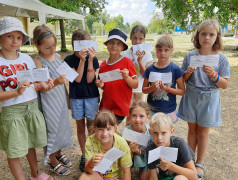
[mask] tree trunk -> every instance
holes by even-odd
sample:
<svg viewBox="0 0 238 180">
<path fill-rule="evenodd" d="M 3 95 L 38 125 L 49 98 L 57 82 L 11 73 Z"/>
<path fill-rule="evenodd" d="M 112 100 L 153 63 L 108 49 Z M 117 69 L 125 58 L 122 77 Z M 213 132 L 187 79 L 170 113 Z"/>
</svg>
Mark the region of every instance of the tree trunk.
<svg viewBox="0 0 238 180">
<path fill-rule="evenodd" d="M 66 47 L 65 33 L 64 24 L 64 20 L 63 19 L 59 19 L 60 26 L 61 38 L 61 51 L 66 51 L 67 50 Z"/>
</svg>

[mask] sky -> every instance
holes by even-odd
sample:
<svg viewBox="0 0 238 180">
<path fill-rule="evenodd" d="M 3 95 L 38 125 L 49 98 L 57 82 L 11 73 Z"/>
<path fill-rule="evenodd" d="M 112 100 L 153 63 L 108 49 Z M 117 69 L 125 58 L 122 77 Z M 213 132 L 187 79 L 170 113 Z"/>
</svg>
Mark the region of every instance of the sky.
<svg viewBox="0 0 238 180">
<path fill-rule="evenodd" d="M 125 24 L 127 22 L 131 24 L 136 21 L 140 21 L 142 24 L 147 26 L 149 23 L 152 16 L 153 11 L 156 9 L 155 2 L 153 2 L 150 0 L 107 0 L 108 4 L 105 8 L 106 8 L 107 12 L 112 16 L 118 16 L 119 14 L 123 16 Z"/>
</svg>

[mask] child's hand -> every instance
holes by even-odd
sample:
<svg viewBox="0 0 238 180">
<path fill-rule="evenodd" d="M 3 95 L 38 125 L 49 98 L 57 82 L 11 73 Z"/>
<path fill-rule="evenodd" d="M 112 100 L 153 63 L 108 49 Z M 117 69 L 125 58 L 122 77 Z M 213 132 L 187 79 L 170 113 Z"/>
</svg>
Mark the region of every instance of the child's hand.
<svg viewBox="0 0 238 180">
<path fill-rule="evenodd" d="M 86 59 L 87 54 L 88 56 L 88 50 L 87 49 L 83 49 L 80 51 L 76 51 L 75 54 L 78 58 L 81 58 L 79 59 L 85 61 Z"/>
<path fill-rule="evenodd" d="M 26 88 L 30 86 L 30 82 L 28 81 L 22 81 L 24 82 L 20 82 L 18 85 L 17 93 L 18 95 L 22 95 L 24 92 Z"/>
<path fill-rule="evenodd" d="M 88 49 L 89 60 L 93 61 L 94 58 L 96 54 L 96 51 L 93 47 Z"/>
<path fill-rule="evenodd" d="M 119 72 L 122 74 L 123 79 L 127 79 L 129 76 L 129 70 L 125 68 Z"/>
<path fill-rule="evenodd" d="M 49 82 L 39 82 L 37 86 L 38 90 L 42 91 L 46 91 L 51 90 L 54 86 L 53 80 L 51 78 L 47 81 Z"/>
<path fill-rule="evenodd" d="M 142 59 L 146 53 L 147 52 L 143 51 L 141 52 L 139 49 L 138 51 L 137 49 L 136 54 L 138 57 L 137 61 L 142 61 Z"/>
<path fill-rule="evenodd" d="M 139 149 L 139 144 L 135 142 L 131 142 L 130 141 L 129 146 L 132 152 L 137 153 L 138 153 Z"/>
<path fill-rule="evenodd" d="M 102 88 L 104 87 L 104 82 L 101 80 L 96 80 L 95 83 L 97 87 Z"/>
<path fill-rule="evenodd" d="M 187 72 L 191 74 L 192 73 L 198 68 L 196 67 L 188 66 Z"/>
<path fill-rule="evenodd" d="M 99 164 L 102 160 L 104 156 L 103 154 L 95 154 L 91 159 L 89 163 L 91 163 L 90 166 L 94 166 L 92 167 L 99 165 Z"/>
<path fill-rule="evenodd" d="M 169 169 L 170 169 L 170 168 L 172 164 L 172 162 L 165 160 L 162 158 L 160 158 L 160 166 L 161 170 L 165 171 Z"/>
<path fill-rule="evenodd" d="M 62 75 L 59 76 L 59 77 L 55 79 L 56 83 L 57 84 L 62 85 L 66 83 L 66 75 L 64 74 Z"/>
<path fill-rule="evenodd" d="M 170 84 L 165 84 L 165 86 L 162 80 L 159 81 L 160 89 L 161 89 L 167 92 L 170 88 Z"/>
<path fill-rule="evenodd" d="M 212 66 L 208 65 L 203 65 L 203 70 L 208 76 L 212 76 L 212 75 L 214 72 L 214 68 Z"/>
<path fill-rule="evenodd" d="M 153 90 L 160 89 L 160 85 L 158 80 L 157 80 L 153 82 L 151 86 Z"/>
</svg>

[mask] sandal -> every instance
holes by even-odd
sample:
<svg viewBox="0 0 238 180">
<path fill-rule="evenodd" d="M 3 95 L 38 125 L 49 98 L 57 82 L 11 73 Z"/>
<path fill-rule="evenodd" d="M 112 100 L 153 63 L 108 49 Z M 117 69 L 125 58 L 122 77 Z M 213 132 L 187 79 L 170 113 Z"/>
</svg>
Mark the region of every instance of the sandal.
<svg viewBox="0 0 238 180">
<path fill-rule="evenodd" d="M 205 170 L 205 166 L 204 165 L 199 163 L 195 163 L 195 167 L 197 167 L 203 170 L 204 171 Z M 204 173 L 200 172 L 197 171 L 198 178 L 200 179 L 204 178 Z"/>
<path fill-rule="evenodd" d="M 34 178 L 35 177 L 30 177 L 30 180 L 54 180 L 52 179 L 54 178 L 45 173 L 41 173 L 39 176 Z M 50 178 L 51 179 L 49 179 L 49 178 Z"/>
<path fill-rule="evenodd" d="M 60 155 L 58 158 L 56 155 L 56 159 L 61 163 L 62 163 L 63 166 L 68 168 L 71 167 L 72 164 L 69 158 L 65 158 L 67 157 L 64 155 Z M 64 160 L 65 159 L 67 160 Z"/>
<path fill-rule="evenodd" d="M 63 165 L 60 163 L 54 167 L 51 163 L 48 163 L 50 166 L 51 167 L 50 170 L 51 171 L 59 175 L 65 176 L 70 174 L 71 173 L 68 169 L 64 167 L 60 172 L 56 171 Z"/>
</svg>

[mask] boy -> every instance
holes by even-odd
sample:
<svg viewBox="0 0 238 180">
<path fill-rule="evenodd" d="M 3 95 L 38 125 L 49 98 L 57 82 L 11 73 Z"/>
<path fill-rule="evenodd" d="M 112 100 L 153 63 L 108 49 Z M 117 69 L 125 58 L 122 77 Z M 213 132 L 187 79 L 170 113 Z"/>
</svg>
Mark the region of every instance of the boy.
<svg viewBox="0 0 238 180">
<path fill-rule="evenodd" d="M 177 159 L 176 163 L 165 160 L 161 158 L 149 164 L 148 163 L 149 173 L 149 180 L 160 180 L 165 178 L 171 180 L 169 179 L 184 180 L 197 180 L 197 174 L 195 166 L 193 162 L 193 159 L 195 155 L 191 149 L 183 139 L 179 137 L 172 136 L 174 132 L 174 128 L 172 126 L 172 122 L 169 116 L 163 113 L 156 113 L 152 118 L 149 124 L 151 129 L 149 131 L 153 139 L 153 143 L 149 144 L 147 148 L 147 152 L 148 151 L 152 150 L 160 146 L 178 148 L 178 152 Z M 157 174 L 157 167 L 160 170 Z"/>
<path fill-rule="evenodd" d="M 100 105 L 99 110 L 106 109 L 112 111 L 115 115 L 117 119 L 117 123 L 120 124 L 124 118 L 124 117 L 128 115 L 132 96 L 132 89 L 138 88 L 138 81 L 134 65 L 132 61 L 128 58 L 121 55 L 121 51 L 125 51 L 128 47 L 126 43 L 127 35 L 119 29 L 114 29 L 109 32 L 108 39 L 103 43 L 106 45 L 109 52 L 109 58 L 102 63 L 99 70 L 99 73 L 109 72 L 113 70 L 119 69 L 123 79 L 120 79 L 104 83 L 102 80 L 97 80 L 96 83 L 97 86 L 103 89 L 102 99 Z"/>
</svg>

